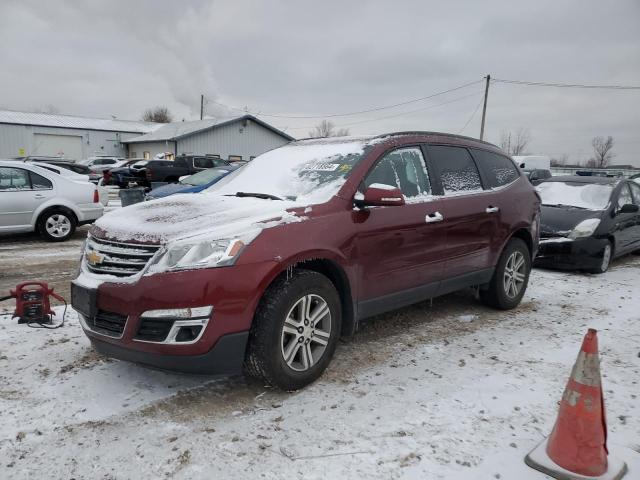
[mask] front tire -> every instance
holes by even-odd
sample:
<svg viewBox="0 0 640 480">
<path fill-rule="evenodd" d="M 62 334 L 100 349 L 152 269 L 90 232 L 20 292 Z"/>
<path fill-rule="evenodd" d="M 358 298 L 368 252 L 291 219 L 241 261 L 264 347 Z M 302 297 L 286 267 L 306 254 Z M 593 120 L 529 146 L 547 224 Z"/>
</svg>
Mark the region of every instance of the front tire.
<svg viewBox="0 0 640 480">
<path fill-rule="evenodd" d="M 486 304 L 497 309 L 506 310 L 515 308 L 520 302 L 527 288 L 531 267 L 531 257 L 529 249 L 524 241 L 518 238 L 512 238 L 507 244 L 501 255 L 492 278 L 485 288 L 480 290 L 480 299 Z"/>
<path fill-rule="evenodd" d="M 308 270 L 294 270 L 293 273 L 281 276 L 266 291 L 258 307 L 250 333 L 244 369 L 247 374 L 285 391 L 292 391 L 300 389 L 316 380 L 324 371 L 330 362 L 336 348 L 341 328 L 341 307 L 339 295 L 331 281 L 322 274 Z"/>
<path fill-rule="evenodd" d="M 603 250 L 602 255 L 601 261 L 599 266 L 590 270 L 591 273 L 600 274 L 605 273 L 609 268 L 610 264 L 613 254 L 613 247 L 610 241 L 605 245 Z"/>
<path fill-rule="evenodd" d="M 47 241 L 56 242 L 60 242 L 65 241 L 72 236 L 75 231 L 77 222 L 75 216 L 67 210 L 60 208 L 56 208 L 46 211 L 38 217 L 37 227 L 38 231 Z"/>
</svg>

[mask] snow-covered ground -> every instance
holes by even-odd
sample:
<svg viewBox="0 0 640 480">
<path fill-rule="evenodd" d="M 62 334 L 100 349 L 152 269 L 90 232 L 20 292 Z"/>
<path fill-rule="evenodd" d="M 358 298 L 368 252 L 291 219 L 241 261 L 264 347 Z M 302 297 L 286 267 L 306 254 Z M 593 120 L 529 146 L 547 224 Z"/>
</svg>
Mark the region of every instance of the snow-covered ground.
<svg viewBox="0 0 640 480">
<path fill-rule="evenodd" d="M 557 405 L 587 328 L 598 328 L 611 451 L 629 462 L 628 480 L 640 477 L 640 257 L 630 257 L 614 263 L 611 271 L 601 276 L 534 270 L 524 303 L 514 312 L 497 312 L 478 305 L 471 292 L 463 292 L 381 316 L 365 324 L 352 341 L 340 345 L 330 369 L 317 383 L 298 393 L 284 394 L 238 378 L 220 380 L 164 373 L 100 357 L 92 351 L 71 310 L 65 327 L 54 331 L 33 330 L 0 316 L 0 478 L 124 478 L 230 479 L 277 478 L 547 479 L 524 464 L 523 456 L 549 434 L 557 411 Z"/>
</svg>

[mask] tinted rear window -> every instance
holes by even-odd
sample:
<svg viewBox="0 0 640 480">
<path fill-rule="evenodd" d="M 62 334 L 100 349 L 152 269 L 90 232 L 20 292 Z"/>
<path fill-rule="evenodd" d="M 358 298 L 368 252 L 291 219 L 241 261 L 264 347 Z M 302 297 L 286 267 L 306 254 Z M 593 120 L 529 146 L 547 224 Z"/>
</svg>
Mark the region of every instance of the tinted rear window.
<svg viewBox="0 0 640 480">
<path fill-rule="evenodd" d="M 473 159 L 466 148 L 451 146 L 428 146 L 429 159 L 435 171 L 441 180 L 445 195 L 460 192 L 469 192 L 481 190 L 483 189 L 478 170 Z"/>
<path fill-rule="evenodd" d="M 514 163 L 509 158 L 495 153 L 477 149 L 472 149 L 473 154 L 478 162 L 487 178 L 488 187 L 493 188 L 506 185 L 514 181 L 519 177 L 519 173 Z"/>
</svg>

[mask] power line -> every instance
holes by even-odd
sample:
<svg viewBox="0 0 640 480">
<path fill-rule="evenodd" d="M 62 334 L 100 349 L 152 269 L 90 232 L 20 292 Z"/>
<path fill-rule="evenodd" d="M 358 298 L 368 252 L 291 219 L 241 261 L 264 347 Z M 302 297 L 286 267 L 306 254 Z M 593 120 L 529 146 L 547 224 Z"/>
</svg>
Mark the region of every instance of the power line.
<svg viewBox="0 0 640 480">
<path fill-rule="evenodd" d="M 456 102 L 475 96 L 483 91 L 476 91 L 471 94 L 458 97 L 448 101 L 408 111 L 390 115 L 386 115 L 381 117 L 336 125 L 334 126 L 337 128 L 349 127 L 355 125 L 366 123 L 374 122 L 391 118 L 394 118 L 415 113 Z M 286 127 L 290 130 L 312 129 L 315 126 L 302 126 L 300 127 Z"/>
<path fill-rule="evenodd" d="M 412 99 L 395 104 L 373 107 L 368 109 L 352 112 L 316 115 L 288 115 L 254 112 L 246 109 L 230 106 L 210 99 L 210 101 L 220 106 L 234 110 L 259 116 L 278 118 L 295 119 L 308 119 L 329 118 L 351 116 L 394 108 L 405 105 L 418 102 L 432 98 L 465 88 L 472 85 L 482 82 L 483 79 L 471 82 L 446 90 L 442 91 L 422 97 Z"/>
<path fill-rule="evenodd" d="M 537 82 L 518 80 L 513 80 L 494 78 L 490 79 L 494 82 L 532 86 L 552 87 L 563 88 L 601 89 L 618 90 L 640 90 L 640 86 L 612 85 L 595 85 L 556 83 L 546 82 Z"/>
<path fill-rule="evenodd" d="M 462 129 L 459 130 L 458 134 L 462 134 L 462 133 L 467 127 L 473 119 L 475 116 L 481 105 L 482 105 L 484 101 L 484 97 L 485 96 L 481 97 L 480 102 L 478 103 L 470 117 L 462 128 Z"/>
</svg>

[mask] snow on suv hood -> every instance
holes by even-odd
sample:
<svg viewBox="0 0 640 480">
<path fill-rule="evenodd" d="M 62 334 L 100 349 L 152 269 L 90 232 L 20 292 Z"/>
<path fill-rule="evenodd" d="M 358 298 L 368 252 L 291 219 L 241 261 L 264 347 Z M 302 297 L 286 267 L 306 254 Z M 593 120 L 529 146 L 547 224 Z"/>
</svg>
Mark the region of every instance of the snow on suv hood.
<svg viewBox="0 0 640 480">
<path fill-rule="evenodd" d="M 161 199 L 140 203 L 108 213 L 96 221 L 91 231 L 96 237 L 122 241 L 129 241 L 145 243 L 167 243 L 173 240 L 206 234 L 215 239 L 223 239 L 232 237 L 241 239 L 245 236 L 255 236 L 257 231 L 284 223 L 300 221 L 304 218 L 286 210 L 301 206 L 297 203 L 290 201 L 268 200 L 249 197 L 242 198 L 204 193 L 202 194 L 177 194 Z"/>
</svg>

